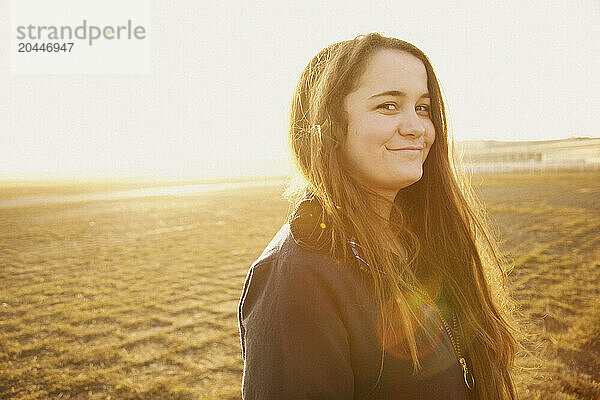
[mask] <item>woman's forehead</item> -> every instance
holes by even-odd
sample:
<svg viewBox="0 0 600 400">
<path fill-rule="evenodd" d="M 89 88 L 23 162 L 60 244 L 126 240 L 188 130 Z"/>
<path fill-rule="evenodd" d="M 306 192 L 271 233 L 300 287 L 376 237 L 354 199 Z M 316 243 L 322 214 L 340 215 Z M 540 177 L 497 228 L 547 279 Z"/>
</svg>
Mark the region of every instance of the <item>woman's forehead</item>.
<svg viewBox="0 0 600 400">
<path fill-rule="evenodd" d="M 374 52 L 367 61 L 365 69 L 362 75 L 359 79 L 356 91 L 390 91 L 394 90 L 406 93 L 411 96 L 415 95 L 420 96 L 427 92 L 427 72 L 425 66 L 422 61 L 412 54 L 396 49 L 381 49 Z"/>
</svg>

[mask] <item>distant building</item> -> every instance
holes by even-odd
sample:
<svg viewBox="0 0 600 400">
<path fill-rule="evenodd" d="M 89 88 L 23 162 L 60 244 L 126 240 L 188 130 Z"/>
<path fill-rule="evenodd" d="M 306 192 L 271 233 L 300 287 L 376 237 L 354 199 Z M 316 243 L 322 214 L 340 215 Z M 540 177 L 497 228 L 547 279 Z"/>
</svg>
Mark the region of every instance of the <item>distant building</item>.
<svg viewBox="0 0 600 400">
<path fill-rule="evenodd" d="M 462 161 L 462 166 L 465 172 L 477 173 L 486 172 L 521 172 L 526 171 L 530 172 L 560 170 L 600 170 L 600 138 L 583 138 L 577 137 L 565 139 L 540 141 L 514 141 L 508 142 L 488 140 L 482 141 L 465 141 L 456 143 L 456 149 L 459 157 Z"/>
</svg>

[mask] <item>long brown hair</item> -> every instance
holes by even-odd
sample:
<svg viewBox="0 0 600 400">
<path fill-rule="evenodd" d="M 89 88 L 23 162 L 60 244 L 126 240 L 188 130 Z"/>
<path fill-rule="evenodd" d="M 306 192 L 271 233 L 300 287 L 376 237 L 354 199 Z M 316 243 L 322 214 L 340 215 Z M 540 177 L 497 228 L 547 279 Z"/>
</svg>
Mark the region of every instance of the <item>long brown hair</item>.
<svg viewBox="0 0 600 400">
<path fill-rule="evenodd" d="M 430 61 L 422 51 L 408 42 L 374 33 L 330 45 L 319 52 L 304 69 L 293 94 L 289 119 L 288 142 L 300 179 L 290 182 L 285 193 L 294 206 L 308 195 L 317 197 L 331 221 L 331 254 L 340 254 L 343 259 L 351 257 L 347 244 L 349 232 L 354 236 L 368 265 L 377 267 L 368 269 L 374 285 L 382 323 L 382 346 L 386 349 L 387 331 L 405 338 L 416 373 L 420 370 L 420 352 L 416 333 L 423 322 L 411 304 L 415 287 L 423 287 L 431 293 L 426 283 L 436 276 L 441 284 L 431 298 L 442 292 L 457 314 L 463 336 L 470 344 L 469 356 L 477 383 L 476 388 L 481 399 L 516 399 L 511 373 L 517 346 L 506 311 L 509 298 L 503 294 L 505 272 L 496 246 L 486 231 L 481 213 L 467 185 L 455 171 L 445 107 L 439 84 Z M 359 183 L 348 174 L 341 152 L 347 133 L 347 122 L 343 110 L 343 98 L 353 91 L 366 68 L 368 59 L 377 49 L 396 49 L 412 54 L 422 61 L 426 69 L 431 100 L 431 118 L 435 127 L 436 137 L 423 167 L 423 176 L 419 181 L 399 192 L 394 201 L 389 221 L 382 230 L 381 216 L 373 208 L 373 199 L 388 201 Z M 388 302 L 389 295 L 398 301 Z M 380 375 L 383 367 L 383 353 Z"/>
</svg>

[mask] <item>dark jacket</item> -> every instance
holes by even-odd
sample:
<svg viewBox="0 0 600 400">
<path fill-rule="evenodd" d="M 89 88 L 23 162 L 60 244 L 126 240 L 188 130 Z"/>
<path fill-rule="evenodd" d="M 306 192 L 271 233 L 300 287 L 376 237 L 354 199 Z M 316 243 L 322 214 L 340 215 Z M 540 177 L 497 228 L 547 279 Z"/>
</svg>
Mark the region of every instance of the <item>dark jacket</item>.
<svg viewBox="0 0 600 400">
<path fill-rule="evenodd" d="M 383 371 L 379 384 L 375 387 L 381 363 L 381 343 L 377 332 L 378 310 L 369 277 L 358 259 L 349 263 L 341 263 L 326 253 L 326 235 L 319 236 L 315 233 L 328 227 L 318 202 L 306 199 L 301 203 L 250 268 L 246 277 L 238 309 L 239 326 L 244 368 L 242 388 L 242 399 L 468 399 L 462 373 L 448 336 L 440 324 L 438 345 L 421 360 L 423 368 L 422 375 L 414 376 L 411 358 L 386 351 Z"/>
</svg>

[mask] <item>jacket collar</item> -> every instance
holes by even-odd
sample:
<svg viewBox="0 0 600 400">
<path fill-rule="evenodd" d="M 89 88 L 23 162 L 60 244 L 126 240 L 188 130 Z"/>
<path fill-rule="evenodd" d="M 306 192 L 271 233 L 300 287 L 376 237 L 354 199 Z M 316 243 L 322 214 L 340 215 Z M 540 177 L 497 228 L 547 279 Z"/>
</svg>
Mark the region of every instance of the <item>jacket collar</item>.
<svg viewBox="0 0 600 400">
<path fill-rule="evenodd" d="M 288 218 L 291 233 L 294 240 L 298 245 L 314 252 L 328 255 L 332 255 L 330 251 L 331 243 L 331 229 L 330 218 L 326 213 L 318 199 L 314 197 L 307 197 L 298 203 L 294 211 Z M 369 270 L 374 270 L 381 274 L 387 274 L 382 270 L 375 266 L 371 267 L 364 259 L 362 255 L 361 245 L 357 241 L 353 235 L 349 234 L 346 243 L 353 256 L 352 260 L 355 266 L 363 273 Z M 439 301 L 444 300 L 441 296 Z"/>
<path fill-rule="evenodd" d="M 331 219 L 322 206 L 319 200 L 315 197 L 307 197 L 298 203 L 294 211 L 288 219 L 293 239 L 299 245 L 310 250 L 318 253 L 331 255 L 330 249 L 332 244 L 331 229 Z M 369 266 L 363 258 L 361 252 L 360 245 L 352 235 L 348 234 L 347 244 L 353 255 L 361 271 L 366 271 Z"/>
<path fill-rule="evenodd" d="M 288 220 L 293 238 L 296 243 L 301 246 L 320 253 L 328 253 L 331 245 L 331 230 L 330 219 L 317 198 L 313 197 L 307 197 L 298 203 L 294 211 L 290 216 Z"/>
</svg>

